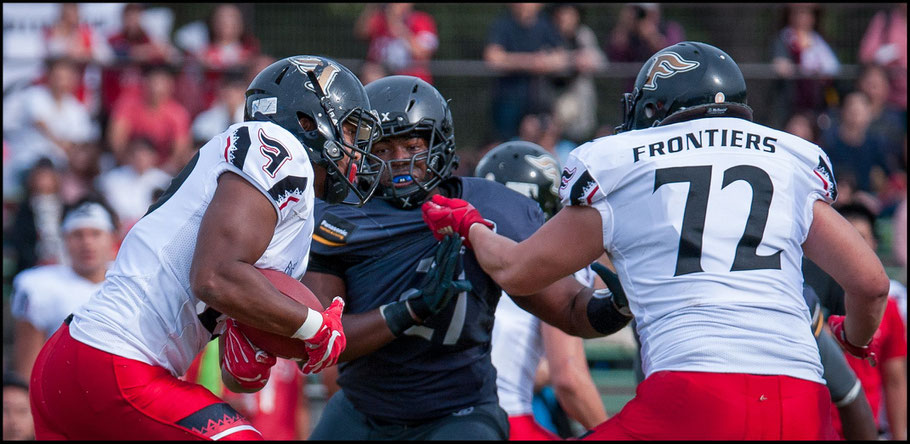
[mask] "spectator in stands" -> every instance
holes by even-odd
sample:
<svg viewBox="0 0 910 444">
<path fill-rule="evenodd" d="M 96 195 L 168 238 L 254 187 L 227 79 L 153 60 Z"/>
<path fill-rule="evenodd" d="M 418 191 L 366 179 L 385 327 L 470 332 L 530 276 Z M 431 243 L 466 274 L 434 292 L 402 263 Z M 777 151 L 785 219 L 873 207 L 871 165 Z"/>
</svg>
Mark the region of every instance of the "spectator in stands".
<svg viewBox="0 0 910 444">
<path fill-rule="evenodd" d="M 228 3 L 221 3 L 214 7 L 207 21 L 208 37 L 208 43 L 197 56 L 202 64 L 204 71 L 202 90 L 202 109 L 206 108 L 212 104 L 215 99 L 216 93 L 226 71 L 237 70 L 243 71 L 247 69 L 250 63 L 260 52 L 259 40 L 255 37 L 250 28 L 239 5 Z"/>
<path fill-rule="evenodd" d="M 174 84 L 173 73 L 168 65 L 151 65 L 146 67 L 143 76 L 143 92 L 141 96 L 122 96 L 115 105 L 111 115 L 108 131 L 108 140 L 110 148 L 121 165 L 126 163 L 126 147 L 130 139 L 137 137 L 145 137 L 152 141 L 159 154 L 159 167 L 171 174 L 176 174 L 191 157 L 190 116 L 186 109 L 174 99 Z"/>
<path fill-rule="evenodd" d="M 907 6 L 907 2 L 896 3 L 890 12 L 882 11 L 875 15 L 867 28 L 860 44 L 859 55 L 860 62 L 867 64 L 876 64 L 887 68 L 891 84 L 891 93 L 889 97 L 889 102 L 906 113 L 907 106 Z"/>
<path fill-rule="evenodd" d="M 483 56 L 487 66 L 500 74 L 494 81 L 492 104 L 492 115 L 496 136 L 501 140 L 508 140 L 515 137 L 522 117 L 530 113 L 548 112 L 553 108 L 554 92 L 549 76 L 566 71 L 570 67 L 571 61 L 560 34 L 540 11 L 543 5 L 536 3 L 510 3 L 508 12 L 496 19 L 490 28 Z"/>
<path fill-rule="evenodd" d="M 561 124 L 554 118 L 552 114 L 544 113 L 539 114 L 529 114 L 523 117 L 519 129 L 519 135 L 513 140 L 519 140 L 528 141 L 539 145 L 558 159 L 561 165 L 564 163 L 570 151 L 578 146 L 576 144 L 563 138 L 563 130 Z"/>
<path fill-rule="evenodd" d="M 355 35 L 362 40 L 367 41 L 369 46 L 366 61 L 371 64 L 379 64 L 390 74 L 416 76 L 432 84 L 432 77 L 429 66 L 429 62 L 438 47 L 439 40 L 435 21 L 429 13 L 413 10 L 413 3 L 368 3 L 355 23 Z"/>
<path fill-rule="evenodd" d="M 659 3 L 628 3 L 620 10 L 616 26 L 611 30 L 607 53 L 611 61 L 619 62 L 644 62 L 656 52 L 665 47 L 685 40 L 685 32 L 681 25 L 673 21 L 662 19 Z"/>
<path fill-rule="evenodd" d="M 67 264 L 58 264 L 36 267 L 21 272 L 14 278 L 11 310 L 14 321 L 14 367 L 17 374 L 29 381 L 32 368 L 39 352 L 47 340 L 73 311 L 87 302 L 91 296 L 100 288 L 110 263 L 115 257 L 115 237 L 117 221 L 112 212 L 100 199 L 88 197 L 67 208 L 60 224 L 66 247 Z"/>
<path fill-rule="evenodd" d="M 892 250 L 895 261 L 902 267 L 905 277 L 907 270 L 907 232 L 907 194 L 898 206 L 894 214 L 892 222 L 893 223 L 892 234 Z M 904 304 L 903 311 L 906 315 L 906 304 Z"/>
<path fill-rule="evenodd" d="M 69 159 L 68 168 L 61 172 L 61 198 L 65 204 L 72 204 L 88 195 L 95 194 L 94 183 L 100 172 L 101 147 L 94 141 L 76 144 L 69 153 Z"/>
<path fill-rule="evenodd" d="M 57 21 L 45 30 L 44 36 L 48 57 L 66 57 L 85 64 L 92 62 L 106 61 L 110 59 L 110 49 L 102 38 L 86 23 L 80 23 L 79 3 L 60 3 L 60 15 Z"/>
<path fill-rule="evenodd" d="M 245 93 L 249 83 L 240 72 L 227 72 L 219 87 L 217 98 L 211 107 L 196 116 L 192 124 L 192 133 L 195 146 L 201 146 L 232 124 L 242 122 L 244 117 Z"/>
<path fill-rule="evenodd" d="M 175 61 L 176 53 L 174 47 L 167 42 L 160 42 L 153 39 L 143 27 L 141 20 L 145 5 L 140 3 L 129 3 L 123 7 L 122 16 L 122 28 L 108 38 L 108 43 L 113 53 L 113 65 L 105 68 L 102 73 L 102 84 L 103 90 L 102 109 L 108 113 L 123 89 L 139 92 L 141 86 L 141 78 L 140 65 L 150 63 L 163 63 Z"/>
<path fill-rule="evenodd" d="M 7 441 L 35 440 L 34 425 L 31 413 L 28 391 L 28 383 L 18 376 L 12 373 L 3 373 L 3 409 L 2 440 Z"/>
<path fill-rule="evenodd" d="M 848 362 L 860 379 L 877 423 L 882 425 L 882 406 L 885 410 L 889 430 L 883 430 L 888 438 L 896 440 L 907 440 L 907 378 L 906 369 L 907 347 L 907 334 L 894 294 L 902 292 L 906 295 L 906 287 L 892 279 L 887 305 L 883 319 L 869 347 L 876 353 L 878 364 L 874 368 L 868 361 L 857 358 L 845 352 Z M 859 205 L 851 205 L 838 210 L 860 233 L 872 249 L 877 249 L 878 245 L 875 216 L 869 209 Z"/>
<path fill-rule="evenodd" d="M 60 222 L 63 209 L 63 204 L 60 192 L 60 175 L 50 160 L 42 158 L 31 169 L 26 180 L 26 195 L 19 207 L 12 225 L 4 236 L 4 243 L 8 242 L 16 257 L 16 273 L 33 266 L 60 263 L 64 256 L 63 240 L 60 231 Z"/>
<path fill-rule="evenodd" d="M 882 139 L 885 156 L 892 171 L 896 171 L 901 169 L 906 170 L 906 166 L 901 163 L 901 152 L 903 140 L 906 134 L 907 126 L 905 114 L 888 102 L 890 95 L 890 86 L 886 69 L 878 65 L 866 65 L 857 81 L 857 89 L 866 94 L 870 101 L 872 120 L 868 131 L 875 134 Z"/>
<path fill-rule="evenodd" d="M 98 65 L 108 63 L 112 58 L 111 50 L 106 40 L 96 32 L 86 23 L 80 23 L 79 3 L 60 3 L 60 18 L 44 31 L 44 37 L 46 56 L 50 58 L 68 58 L 78 63 L 78 76 L 80 80 L 76 92 L 76 97 L 91 110 L 96 110 L 100 85 L 96 79 L 100 74 Z"/>
<path fill-rule="evenodd" d="M 792 134 L 810 142 L 818 144 L 819 135 L 820 129 L 818 128 L 816 115 L 810 111 L 801 111 L 793 114 L 787 122 L 784 128 L 785 132 Z"/>
<path fill-rule="evenodd" d="M 565 136 L 577 143 L 589 140 L 597 124 L 597 97 L 593 74 L 606 69 L 607 60 L 592 29 L 583 23 L 581 5 L 569 3 L 557 3 L 551 10 L 552 20 L 563 39 L 570 54 L 571 66 L 565 77 L 561 76 L 554 79 L 558 95 L 554 104 L 554 116 L 564 129 Z"/>
<path fill-rule="evenodd" d="M 366 85 L 375 80 L 379 79 L 388 75 L 387 71 L 380 64 L 368 61 L 365 61 L 361 66 L 358 76 L 362 83 L 362 84 Z"/>
<path fill-rule="evenodd" d="M 66 168 L 68 154 L 75 144 L 89 141 L 93 132 L 93 124 L 88 109 L 74 96 L 78 83 L 78 66 L 70 59 L 57 58 L 47 60 L 47 84 L 34 86 L 23 92 L 21 113 L 19 117 L 21 123 L 16 130 L 4 135 L 14 149 L 11 161 L 13 165 L 12 172 L 18 175 L 27 170 L 40 158 L 47 157 L 59 168 Z"/>
<path fill-rule="evenodd" d="M 808 110 L 822 112 L 827 106 L 826 95 L 834 91 L 831 77 L 840 72 L 840 64 L 835 54 L 819 32 L 822 9 L 817 3 L 790 3 L 783 9 L 783 23 L 782 28 L 772 43 L 771 51 L 773 69 L 778 78 L 777 97 L 774 116 L 785 116 L 797 111 Z M 779 126 L 783 122 L 777 121 L 773 126 Z"/>
<path fill-rule="evenodd" d="M 145 138 L 137 137 L 130 140 L 126 149 L 126 163 L 122 166 L 110 170 L 100 175 L 97 180 L 97 187 L 122 222 L 122 230 L 120 238 L 146 213 L 149 207 L 154 201 L 153 196 L 157 190 L 162 190 L 166 189 L 171 179 L 171 175 L 156 167 L 159 154 L 152 142 Z"/>
<path fill-rule="evenodd" d="M 875 194 L 884 187 L 889 168 L 885 159 L 883 143 L 877 135 L 869 132 L 869 128 L 872 118 L 872 110 L 869 98 L 863 92 L 852 92 L 845 97 L 839 118 L 835 119 L 830 128 L 823 133 L 821 146 L 826 151 L 839 178 L 843 177 L 845 172 L 850 171 L 855 175 L 857 190 L 869 192 Z"/>
</svg>

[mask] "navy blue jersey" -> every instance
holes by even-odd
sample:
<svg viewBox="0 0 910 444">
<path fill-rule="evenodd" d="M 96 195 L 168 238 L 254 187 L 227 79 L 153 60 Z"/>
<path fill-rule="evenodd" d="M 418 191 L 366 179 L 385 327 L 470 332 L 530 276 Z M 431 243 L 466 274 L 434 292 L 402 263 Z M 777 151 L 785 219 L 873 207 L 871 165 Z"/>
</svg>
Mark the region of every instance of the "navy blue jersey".
<svg viewBox="0 0 910 444">
<path fill-rule="evenodd" d="M 363 413 L 389 421 L 409 422 L 439 417 L 479 403 L 496 401 L 496 374 L 490 358 L 490 343 L 496 305 L 502 290 L 481 268 L 471 251 L 464 249 L 456 272 L 471 282 L 474 290 L 456 296 L 444 309 L 421 325 L 412 327 L 401 336 L 373 353 L 339 365 L 338 383 L 354 406 Z M 363 313 L 397 300 L 404 291 L 418 286 L 433 258 L 437 242 L 423 220 L 420 209 L 402 210 L 381 199 L 373 199 L 361 208 L 317 202 L 315 217 L 317 224 L 312 245 L 309 270 L 337 275 L 344 280 L 347 288 L 346 313 Z M 439 185 L 443 195 L 464 199 L 473 204 L 485 218 L 494 221 L 498 233 L 517 241 L 525 239 L 544 223 L 544 216 L 536 202 L 496 182 L 478 178 L 455 177 Z"/>
</svg>

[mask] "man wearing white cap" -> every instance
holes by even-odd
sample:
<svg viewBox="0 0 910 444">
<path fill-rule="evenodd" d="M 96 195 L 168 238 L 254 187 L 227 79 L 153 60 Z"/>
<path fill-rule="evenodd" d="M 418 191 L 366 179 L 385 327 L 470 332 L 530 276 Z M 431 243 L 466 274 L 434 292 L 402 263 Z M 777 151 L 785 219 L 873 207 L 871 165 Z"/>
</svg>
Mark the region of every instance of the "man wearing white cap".
<svg viewBox="0 0 910 444">
<path fill-rule="evenodd" d="M 14 370 L 28 381 L 37 355 L 47 339 L 61 324 L 64 318 L 87 301 L 100 287 L 109 265 L 115 254 L 115 236 L 117 223 L 112 212 L 106 205 L 92 198 L 84 198 L 65 211 L 61 229 L 64 239 L 67 255 L 65 263 L 35 267 L 22 272 L 15 277 L 13 284 L 12 314 L 15 320 L 14 347 Z"/>
</svg>

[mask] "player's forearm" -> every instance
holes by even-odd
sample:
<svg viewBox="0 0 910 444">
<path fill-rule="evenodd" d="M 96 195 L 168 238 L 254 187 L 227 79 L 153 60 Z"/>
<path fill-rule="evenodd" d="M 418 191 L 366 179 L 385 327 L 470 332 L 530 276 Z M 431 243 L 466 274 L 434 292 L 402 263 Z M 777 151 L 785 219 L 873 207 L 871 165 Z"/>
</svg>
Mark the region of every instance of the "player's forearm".
<svg viewBox="0 0 910 444">
<path fill-rule="evenodd" d="M 527 269 L 529 265 L 523 263 L 525 258 L 515 255 L 519 244 L 513 240 L 495 233 L 481 224 L 473 224 L 468 231 L 475 256 L 484 271 L 508 293 L 512 295 L 526 295 L 532 293 L 535 289 L 528 290 L 529 286 L 525 284 L 530 280 L 520 275 Z"/>
<path fill-rule="evenodd" d="M 575 380 L 569 385 L 554 384 L 554 388 L 559 403 L 565 410 L 568 416 L 579 422 L 587 429 L 591 429 L 604 421 L 608 418 L 598 391 L 589 374 L 579 374 L 575 375 Z"/>
<path fill-rule="evenodd" d="M 844 321 L 844 329 L 848 342 L 857 346 L 864 346 L 870 342 L 882 319 L 887 301 L 890 282 L 879 259 L 853 226 L 825 202 L 816 200 L 813 207 L 813 220 L 806 241 L 803 245 L 805 255 L 831 276 L 845 290 L 845 303 L 846 317 Z"/>
<path fill-rule="evenodd" d="M 359 314 L 346 314 L 343 321 L 344 331 L 347 341 L 346 347 L 340 356 L 339 362 L 349 361 L 371 353 L 386 345 L 395 339 L 386 322 L 381 315 L 378 309 Z"/>
<path fill-rule="evenodd" d="M 907 440 L 907 390 L 906 357 L 891 359 L 882 363 L 884 398 L 889 423 L 893 440 Z"/>
<path fill-rule="evenodd" d="M 299 329 L 306 319 L 309 308 L 280 293 L 268 280 L 251 265 L 240 261 L 227 261 L 214 267 L 202 269 L 191 273 L 191 284 L 195 296 L 212 308 L 244 324 L 273 333 L 290 337 Z"/>
</svg>

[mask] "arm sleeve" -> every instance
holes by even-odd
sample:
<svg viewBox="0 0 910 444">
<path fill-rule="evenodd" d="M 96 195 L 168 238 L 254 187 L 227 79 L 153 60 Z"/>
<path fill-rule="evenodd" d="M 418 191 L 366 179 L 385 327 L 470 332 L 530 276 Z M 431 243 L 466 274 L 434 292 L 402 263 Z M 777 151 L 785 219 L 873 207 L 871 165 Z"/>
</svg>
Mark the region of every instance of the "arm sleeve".
<svg viewBox="0 0 910 444">
<path fill-rule="evenodd" d="M 861 391 L 861 384 L 854 372 L 847 362 L 842 351 L 828 330 L 823 329 L 816 339 L 818 346 L 824 371 L 823 375 L 832 400 L 838 406 L 846 405 L 854 400 Z"/>
</svg>

